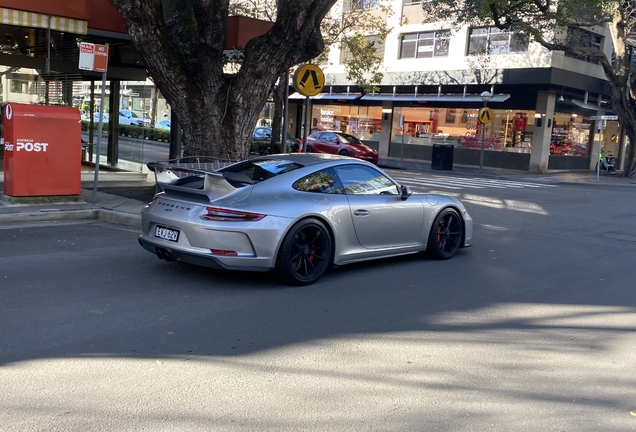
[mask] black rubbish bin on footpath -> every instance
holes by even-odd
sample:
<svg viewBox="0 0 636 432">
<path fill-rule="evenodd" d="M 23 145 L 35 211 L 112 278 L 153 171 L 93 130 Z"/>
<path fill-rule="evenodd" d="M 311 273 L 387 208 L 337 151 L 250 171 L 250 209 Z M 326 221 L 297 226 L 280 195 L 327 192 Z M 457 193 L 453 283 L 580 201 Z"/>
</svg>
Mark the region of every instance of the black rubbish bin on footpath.
<svg viewBox="0 0 636 432">
<path fill-rule="evenodd" d="M 454 145 L 450 144 L 434 144 L 432 151 L 432 163 L 431 168 L 438 170 L 452 170 L 453 166 L 454 149 Z"/>
</svg>

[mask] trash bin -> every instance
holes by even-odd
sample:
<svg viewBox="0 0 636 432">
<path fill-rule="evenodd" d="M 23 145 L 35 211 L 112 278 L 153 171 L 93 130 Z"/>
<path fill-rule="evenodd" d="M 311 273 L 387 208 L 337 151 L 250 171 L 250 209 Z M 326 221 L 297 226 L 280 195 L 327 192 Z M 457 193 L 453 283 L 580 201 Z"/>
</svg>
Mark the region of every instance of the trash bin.
<svg viewBox="0 0 636 432">
<path fill-rule="evenodd" d="M 454 149 L 454 145 L 450 144 L 434 144 L 432 151 L 432 164 L 430 168 L 438 170 L 452 170 L 453 165 Z"/>
</svg>

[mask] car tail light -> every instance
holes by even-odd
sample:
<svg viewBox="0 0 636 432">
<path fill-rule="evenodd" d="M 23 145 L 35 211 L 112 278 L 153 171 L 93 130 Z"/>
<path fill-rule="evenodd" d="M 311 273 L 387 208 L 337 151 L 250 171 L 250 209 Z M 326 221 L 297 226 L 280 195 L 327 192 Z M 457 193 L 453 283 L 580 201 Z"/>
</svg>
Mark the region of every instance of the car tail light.
<svg viewBox="0 0 636 432">
<path fill-rule="evenodd" d="M 210 249 L 210 250 L 214 255 L 229 256 L 238 256 L 238 253 L 235 251 L 230 250 L 226 250 Z"/>
<path fill-rule="evenodd" d="M 207 220 L 220 221 L 257 221 L 262 219 L 267 215 L 254 213 L 232 210 L 210 207 L 205 207 L 208 213 L 203 215 L 202 218 Z"/>
</svg>

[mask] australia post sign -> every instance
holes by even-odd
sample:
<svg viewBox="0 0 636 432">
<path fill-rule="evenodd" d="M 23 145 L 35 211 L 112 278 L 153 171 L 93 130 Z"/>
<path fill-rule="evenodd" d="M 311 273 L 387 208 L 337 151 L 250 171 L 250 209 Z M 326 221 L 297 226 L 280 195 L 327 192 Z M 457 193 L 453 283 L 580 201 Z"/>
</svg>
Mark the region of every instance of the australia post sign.
<svg viewBox="0 0 636 432">
<path fill-rule="evenodd" d="M 4 193 L 9 196 L 21 197 L 26 196 L 76 195 L 81 194 L 81 135 L 80 114 L 77 108 L 9 103 L 4 107 Z"/>
</svg>

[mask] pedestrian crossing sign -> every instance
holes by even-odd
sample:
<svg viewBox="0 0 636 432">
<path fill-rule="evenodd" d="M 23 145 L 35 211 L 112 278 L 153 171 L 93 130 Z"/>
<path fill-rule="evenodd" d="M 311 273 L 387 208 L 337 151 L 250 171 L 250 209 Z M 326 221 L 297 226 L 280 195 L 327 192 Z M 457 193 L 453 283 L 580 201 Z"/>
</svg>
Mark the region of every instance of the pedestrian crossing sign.
<svg viewBox="0 0 636 432">
<path fill-rule="evenodd" d="M 305 96 L 314 96 L 320 93 L 324 87 L 325 81 L 324 73 L 319 66 L 312 64 L 306 64 L 299 67 L 294 74 L 293 81 L 294 88 L 300 93 Z"/>
<path fill-rule="evenodd" d="M 480 109 L 478 117 L 480 122 L 483 124 L 488 124 L 492 121 L 493 113 L 491 109 L 487 107 L 484 107 Z"/>
</svg>

